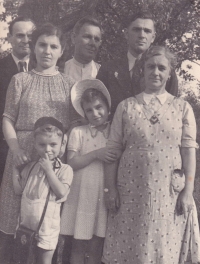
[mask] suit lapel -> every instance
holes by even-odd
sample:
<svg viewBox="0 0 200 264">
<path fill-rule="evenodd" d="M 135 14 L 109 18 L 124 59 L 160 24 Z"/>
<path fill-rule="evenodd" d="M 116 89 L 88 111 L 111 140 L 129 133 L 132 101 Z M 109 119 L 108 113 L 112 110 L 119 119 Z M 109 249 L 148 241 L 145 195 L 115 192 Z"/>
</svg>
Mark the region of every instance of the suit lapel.
<svg viewBox="0 0 200 264">
<path fill-rule="evenodd" d="M 18 68 L 11 54 L 9 54 L 8 57 L 8 59 L 7 59 L 5 67 L 6 67 L 6 71 L 7 71 L 9 76 L 12 76 L 18 73 L 18 71 L 19 73 Z M 28 71 L 32 70 L 35 66 L 35 64 L 34 60 L 30 57 L 30 60 L 28 66 Z"/>
<path fill-rule="evenodd" d="M 18 73 L 18 69 L 16 64 L 11 54 L 9 54 L 7 59 L 5 67 L 6 67 L 6 69 L 7 75 L 12 77 L 14 75 Z"/>
<path fill-rule="evenodd" d="M 119 62 L 117 66 L 118 71 L 117 71 L 114 73 L 116 78 L 118 82 L 118 83 L 124 91 L 126 94 L 127 92 L 127 97 L 128 97 L 132 96 L 132 92 L 131 79 L 128 64 L 128 60 L 127 55 L 124 55 L 123 57 Z"/>
</svg>

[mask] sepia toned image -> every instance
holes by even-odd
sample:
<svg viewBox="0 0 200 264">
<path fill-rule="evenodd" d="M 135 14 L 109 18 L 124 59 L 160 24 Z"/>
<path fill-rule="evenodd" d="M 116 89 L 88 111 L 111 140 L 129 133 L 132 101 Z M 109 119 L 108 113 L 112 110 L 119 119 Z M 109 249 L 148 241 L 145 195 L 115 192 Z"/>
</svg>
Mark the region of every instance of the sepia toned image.
<svg viewBox="0 0 200 264">
<path fill-rule="evenodd" d="M 16 1 L 0 0 L 0 113 L 1 117 L 0 144 L 0 264 L 185 264 L 200 264 L 200 236 L 199 232 L 200 200 L 199 114 L 200 110 L 199 92 L 200 84 L 200 56 L 199 29 L 200 2 L 196 0 L 120 0 L 22 0 Z"/>
</svg>

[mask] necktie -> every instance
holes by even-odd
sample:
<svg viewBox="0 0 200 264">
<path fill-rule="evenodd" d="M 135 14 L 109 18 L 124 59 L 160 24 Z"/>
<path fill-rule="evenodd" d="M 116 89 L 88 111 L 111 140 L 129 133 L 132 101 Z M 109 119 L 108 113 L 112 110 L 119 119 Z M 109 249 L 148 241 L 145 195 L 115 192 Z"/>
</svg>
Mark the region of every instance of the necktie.
<svg viewBox="0 0 200 264">
<path fill-rule="evenodd" d="M 142 89 L 140 82 L 141 78 L 140 65 L 140 59 L 137 59 L 136 58 L 135 63 L 132 70 L 132 76 L 131 80 L 132 84 L 133 94 L 136 95 L 142 92 L 143 91 L 143 87 Z"/>
<path fill-rule="evenodd" d="M 20 61 L 18 62 L 19 68 L 19 72 L 25 72 L 26 70 L 26 62 L 24 61 Z"/>
</svg>

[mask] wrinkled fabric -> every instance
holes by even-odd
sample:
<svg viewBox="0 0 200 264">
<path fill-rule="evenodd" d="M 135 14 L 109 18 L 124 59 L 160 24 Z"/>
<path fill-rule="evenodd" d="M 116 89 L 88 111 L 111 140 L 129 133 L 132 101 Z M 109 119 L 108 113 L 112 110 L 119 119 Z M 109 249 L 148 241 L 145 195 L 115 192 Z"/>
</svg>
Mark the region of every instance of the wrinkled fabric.
<svg viewBox="0 0 200 264">
<path fill-rule="evenodd" d="M 120 103 L 114 117 L 107 146 L 123 150 L 118 169 L 117 183 L 117 187 L 119 191 L 121 206 L 117 213 L 109 212 L 108 223 L 103 254 L 103 262 L 107 264 L 120 264 L 125 263 L 130 264 L 134 263 L 141 264 L 183 264 L 181 257 L 182 254 L 188 255 L 188 249 L 183 247 L 184 240 L 185 238 L 194 259 L 200 261 L 199 256 L 199 233 L 198 228 L 194 227 L 190 220 L 190 215 L 185 220 L 183 215 L 176 215 L 176 203 L 179 192 L 184 188 L 184 175 L 177 175 L 177 171 L 181 173 L 182 163 L 180 152 L 180 147 L 196 147 L 196 125 L 194 115 L 191 106 L 186 102 L 169 94 L 165 102 L 157 112 L 158 122 L 152 125 L 150 119 L 153 113 L 143 99 L 143 95 L 139 94 L 136 98 L 129 98 Z M 189 222 L 190 230 L 195 231 L 195 239 L 192 241 L 197 241 L 198 245 L 193 252 L 190 243 L 191 236 L 185 234 Z M 197 219 L 193 210 L 192 220 L 198 225 Z"/>
<path fill-rule="evenodd" d="M 34 150 L 33 143 L 33 130 L 36 120 L 44 116 L 51 116 L 59 120 L 65 128 L 68 128 L 70 122 L 69 118 L 70 100 L 70 90 L 74 82 L 68 77 L 58 72 L 51 75 L 47 74 L 43 74 L 32 70 L 33 71 L 16 74 L 12 79 L 9 85 L 6 100 L 4 115 L 15 123 L 15 127 L 19 144 L 21 148 L 28 152 L 33 160 L 37 159 L 37 155 Z M 11 151 L 9 151 L 5 167 L 0 193 L 0 230 L 8 234 L 14 234 L 17 224 L 17 219 L 19 214 L 20 202 L 20 196 L 15 195 L 12 183 L 12 170 L 13 160 Z"/>
</svg>

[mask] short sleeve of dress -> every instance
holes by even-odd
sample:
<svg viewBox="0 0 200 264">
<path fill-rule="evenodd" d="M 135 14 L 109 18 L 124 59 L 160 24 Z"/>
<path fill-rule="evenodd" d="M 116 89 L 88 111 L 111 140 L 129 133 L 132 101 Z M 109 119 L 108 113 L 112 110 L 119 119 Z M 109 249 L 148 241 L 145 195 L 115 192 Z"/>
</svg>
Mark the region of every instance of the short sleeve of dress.
<svg viewBox="0 0 200 264">
<path fill-rule="evenodd" d="M 82 134 L 81 132 L 83 128 L 81 127 L 76 127 L 74 128 L 73 128 L 70 134 L 68 143 L 67 150 L 78 152 L 80 151 L 81 147 L 81 134 Z"/>
<path fill-rule="evenodd" d="M 59 173 L 58 177 L 61 182 L 66 186 L 67 191 L 66 195 L 62 198 L 58 200 L 57 199 L 57 203 L 60 203 L 66 201 L 68 195 L 70 191 L 70 187 L 73 179 L 73 172 L 72 168 L 68 165 L 66 164 L 62 164 L 62 166 L 59 172 Z"/>
<path fill-rule="evenodd" d="M 184 147 L 192 147 L 196 148 L 197 147 L 196 138 L 196 123 L 194 113 L 191 106 L 190 106 L 188 102 L 184 102 L 183 114 L 183 118 L 182 120 L 183 124 L 182 133 L 181 146 Z"/>
<path fill-rule="evenodd" d="M 62 76 L 65 81 L 65 91 L 67 96 L 66 97 L 66 103 L 69 107 L 69 118 L 70 124 L 77 116 L 78 115 L 73 107 L 71 102 L 71 98 L 70 93 L 71 95 L 71 90 L 74 84 L 75 84 L 75 80 L 73 79 L 68 75 L 61 73 Z"/>
<path fill-rule="evenodd" d="M 124 99 L 118 106 L 114 115 L 113 121 L 112 121 L 110 133 L 109 138 L 107 144 L 108 147 L 116 149 L 120 149 L 120 151 L 123 147 L 123 114 L 125 110 L 126 99 L 125 101 Z"/>
<path fill-rule="evenodd" d="M 6 117 L 7 117 L 13 121 L 16 122 L 18 116 L 20 99 L 21 97 L 23 84 L 22 83 L 22 74 L 24 73 L 20 73 L 13 76 L 8 87 L 6 98 L 5 108 L 3 116 Z"/>
</svg>

